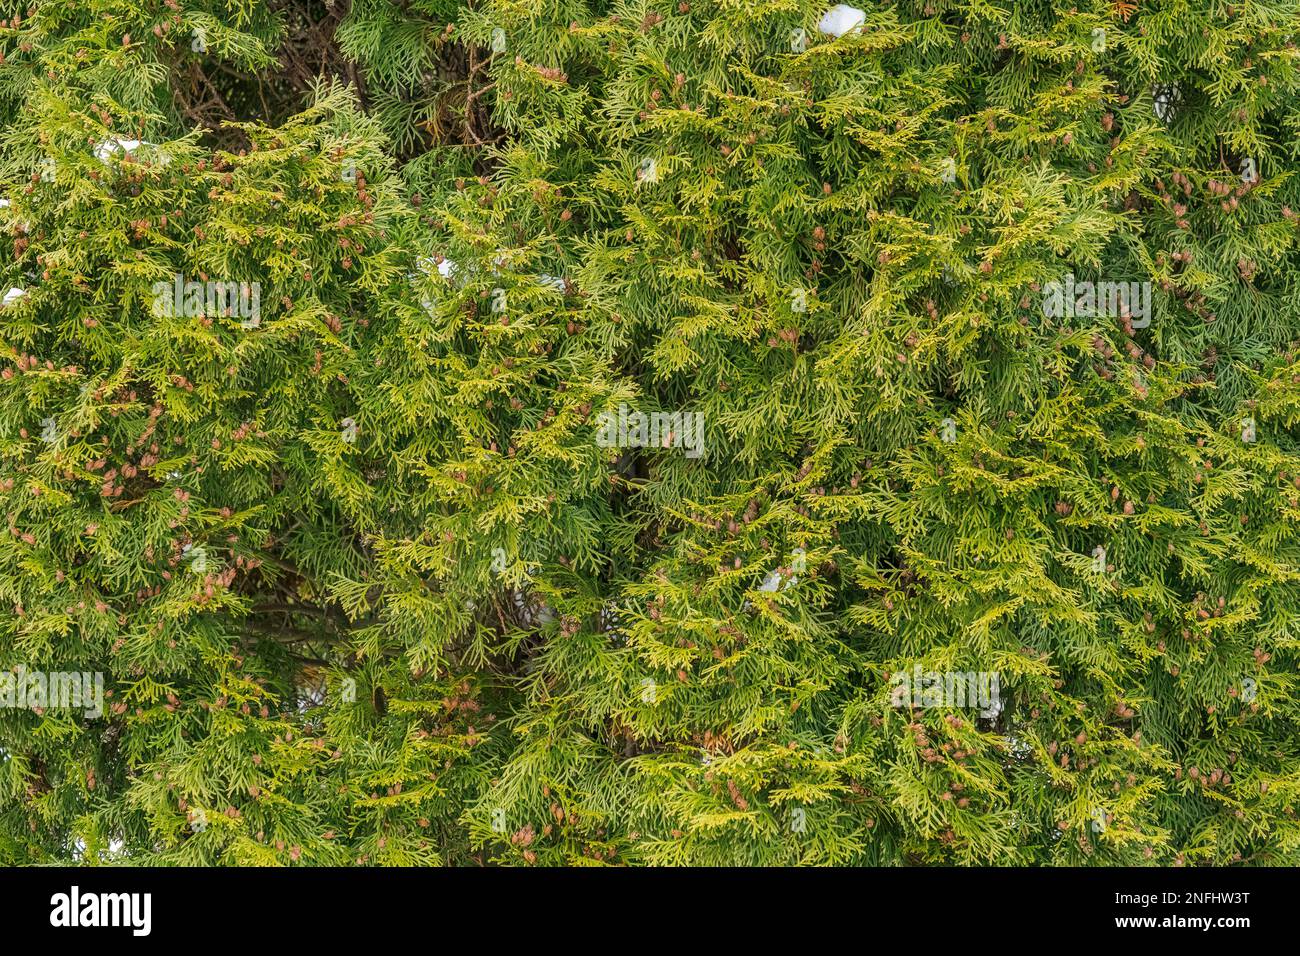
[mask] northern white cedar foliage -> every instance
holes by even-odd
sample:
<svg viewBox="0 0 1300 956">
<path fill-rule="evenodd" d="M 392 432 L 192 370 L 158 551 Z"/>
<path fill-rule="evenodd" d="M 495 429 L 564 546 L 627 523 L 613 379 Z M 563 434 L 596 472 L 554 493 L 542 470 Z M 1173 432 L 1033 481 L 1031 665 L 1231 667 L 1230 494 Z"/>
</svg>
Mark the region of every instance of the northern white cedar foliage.
<svg viewBox="0 0 1300 956">
<path fill-rule="evenodd" d="M 0 2 L 0 247 L 0 667 L 105 675 L 104 714 L 54 707 L 0 707 L 0 863 L 111 859 L 192 864 L 1290 864 L 1298 863 L 1296 653 L 1300 629 L 1300 372 L 1297 4 L 896 2 L 861 5 L 746 2 L 236 2 Z M 598 443 L 598 422 L 620 410 L 703 415 L 705 454 Z M 1149 326 L 1132 314 L 1043 314 L 1044 289 L 1067 278 L 1151 284 Z M 895 675 L 921 671 L 998 673 L 997 706 L 894 707 Z M 259 291 L 257 322 L 187 286 Z"/>
</svg>

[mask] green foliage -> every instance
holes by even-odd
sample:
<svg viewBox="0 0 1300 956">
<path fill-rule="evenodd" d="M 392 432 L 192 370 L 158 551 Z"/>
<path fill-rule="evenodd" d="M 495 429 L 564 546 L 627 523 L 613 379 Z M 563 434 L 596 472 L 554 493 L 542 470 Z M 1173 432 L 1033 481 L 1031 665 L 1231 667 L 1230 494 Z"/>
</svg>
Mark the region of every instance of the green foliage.
<svg viewBox="0 0 1300 956">
<path fill-rule="evenodd" d="M 0 314 L 0 668 L 104 674 L 104 714 L 59 707 L 0 708 L 0 862 L 444 865 L 1290 864 L 1300 862 L 1297 654 L 1300 649 L 1300 247 L 1298 4 L 896 2 L 865 5 L 863 30 L 834 39 L 817 30 L 825 6 L 801 2 L 216 2 L 0 3 L 4 288 L 17 289 Z M 598 441 L 602 413 L 700 413 L 704 454 Z M 920 670 L 998 674 L 1001 707 L 896 706 L 894 684 Z M 1045 314 L 1045 298 L 1066 277 L 1150 284 L 1149 326 L 1131 314 Z M 256 291 L 259 310 L 181 307 L 187 281 Z"/>
</svg>

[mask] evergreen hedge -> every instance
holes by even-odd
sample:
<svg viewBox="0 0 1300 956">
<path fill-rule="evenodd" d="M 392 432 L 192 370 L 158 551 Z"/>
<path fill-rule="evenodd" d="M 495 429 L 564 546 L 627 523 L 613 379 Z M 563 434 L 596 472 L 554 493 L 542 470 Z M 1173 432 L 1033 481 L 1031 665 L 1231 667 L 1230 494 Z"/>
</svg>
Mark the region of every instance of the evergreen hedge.
<svg viewBox="0 0 1300 956">
<path fill-rule="evenodd" d="M 0 668 L 0 861 L 226 865 L 1289 864 L 1300 862 L 1297 653 L 1300 648 L 1300 232 L 1299 4 L 1181 0 L 855 0 L 861 9 L 799 0 L 0 1 L 0 249 Z M 56 699 L 57 675 L 75 675 L 84 700 Z"/>
</svg>

